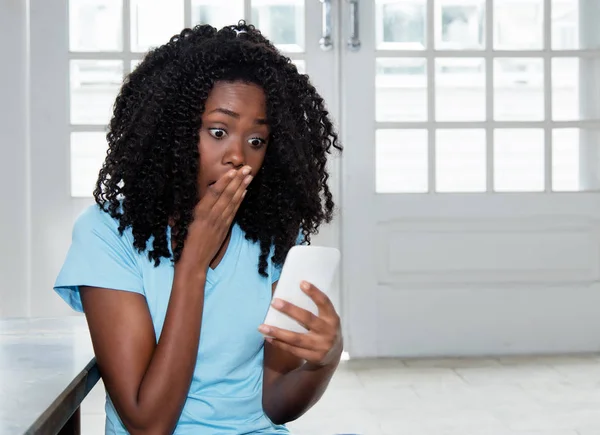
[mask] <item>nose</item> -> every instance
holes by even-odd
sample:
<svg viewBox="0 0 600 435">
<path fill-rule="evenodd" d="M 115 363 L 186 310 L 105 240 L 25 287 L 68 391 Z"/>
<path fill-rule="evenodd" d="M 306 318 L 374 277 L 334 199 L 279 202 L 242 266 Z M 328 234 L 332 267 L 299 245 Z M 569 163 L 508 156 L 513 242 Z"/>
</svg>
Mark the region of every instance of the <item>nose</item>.
<svg viewBox="0 0 600 435">
<path fill-rule="evenodd" d="M 236 169 L 238 169 L 245 165 L 246 162 L 244 150 L 244 145 L 242 140 L 235 139 L 235 140 L 230 141 L 229 145 L 224 156 L 224 163 L 231 166 Z"/>
</svg>

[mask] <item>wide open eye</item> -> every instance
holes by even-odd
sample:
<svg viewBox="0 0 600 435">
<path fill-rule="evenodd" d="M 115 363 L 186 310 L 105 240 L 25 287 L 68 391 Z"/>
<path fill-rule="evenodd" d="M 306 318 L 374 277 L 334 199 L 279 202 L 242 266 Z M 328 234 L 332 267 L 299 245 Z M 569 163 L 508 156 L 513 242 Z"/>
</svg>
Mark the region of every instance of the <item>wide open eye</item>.
<svg viewBox="0 0 600 435">
<path fill-rule="evenodd" d="M 220 128 L 210 128 L 208 130 L 210 134 L 210 135 L 219 140 L 224 138 L 225 136 L 226 138 L 227 133 L 224 129 Z"/>
<path fill-rule="evenodd" d="M 255 137 L 248 140 L 248 141 L 253 148 L 259 148 L 266 144 L 266 140 L 263 139 L 258 137 Z"/>
</svg>

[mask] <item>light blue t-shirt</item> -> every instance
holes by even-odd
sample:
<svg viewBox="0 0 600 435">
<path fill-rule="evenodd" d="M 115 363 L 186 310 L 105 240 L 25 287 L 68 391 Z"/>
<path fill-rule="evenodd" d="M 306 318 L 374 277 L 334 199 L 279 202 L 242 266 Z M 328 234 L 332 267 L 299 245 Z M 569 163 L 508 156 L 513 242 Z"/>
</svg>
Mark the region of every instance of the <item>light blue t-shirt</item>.
<svg viewBox="0 0 600 435">
<path fill-rule="evenodd" d="M 281 270 L 269 261 L 267 279 L 258 274 L 259 244 L 246 240 L 242 229 L 235 224 L 225 256 L 216 268 L 208 270 L 205 291 L 205 298 L 198 355 L 191 385 L 175 434 L 217 433 L 222 434 L 288 434 L 288 430 L 283 426 L 274 425 L 265 414 L 262 407 L 263 359 L 264 341 L 257 329 L 264 319 L 271 300 L 271 285 L 279 278 Z M 163 326 L 174 276 L 174 268 L 170 259 L 163 259 L 157 268 L 148 258 L 147 252 L 138 253 L 133 245 L 133 237 L 130 229 L 119 235 L 118 222 L 96 205 L 92 205 L 81 214 L 74 225 L 72 243 L 54 287 L 58 294 L 74 309 L 81 312 L 82 308 L 79 286 L 93 286 L 133 292 L 145 295 L 158 341 Z M 108 395 L 106 405 L 106 434 L 123 434 L 127 433 Z M 168 243 L 170 249 L 170 230 L 166 228 Z"/>
</svg>

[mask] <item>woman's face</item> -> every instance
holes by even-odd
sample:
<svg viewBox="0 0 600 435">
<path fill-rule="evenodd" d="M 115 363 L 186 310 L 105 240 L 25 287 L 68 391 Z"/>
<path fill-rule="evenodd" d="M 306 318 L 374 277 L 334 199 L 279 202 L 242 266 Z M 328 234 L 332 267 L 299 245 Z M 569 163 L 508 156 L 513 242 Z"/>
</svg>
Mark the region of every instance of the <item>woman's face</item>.
<svg viewBox="0 0 600 435">
<path fill-rule="evenodd" d="M 246 165 L 251 166 L 251 175 L 256 176 L 263 163 L 269 139 L 270 131 L 266 118 L 266 100 L 264 92 L 259 86 L 242 82 L 216 82 L 207 99 L 202 117 L 202 124 L 198 146 L 200 157 L 200 167 L 198 179 L 198 184 L 200 199 L 205 195 L 209 186 L 215 182 L 231 169 L 239 169 Z"/>
</svg>

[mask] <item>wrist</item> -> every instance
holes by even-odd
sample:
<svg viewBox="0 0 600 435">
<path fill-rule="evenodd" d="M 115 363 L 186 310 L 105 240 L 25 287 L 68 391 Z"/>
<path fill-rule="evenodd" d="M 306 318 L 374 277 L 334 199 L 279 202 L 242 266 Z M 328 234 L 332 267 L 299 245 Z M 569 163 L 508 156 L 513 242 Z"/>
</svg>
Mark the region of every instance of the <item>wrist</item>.
<svg viewBox="0 0 600 435">
<path fill-rule="evenodd" d="M 208 263 L 205 267 L 204 265 L 194 264 L 193 266 L 185 264 L 186 263 L 182 261 L 183 264 L 178 264 L 175 270 L 174 282 L 180 280 L 188 284 L 193 284 L 202 285 L 206 280 L 207 273 L 208 269 Z"/>
<path fill-rule="evenodd" d="M 188 274 L 202 274 L 206 275 L 208 269 L 210 265 L 211 259 L 205 259 L 203 255 L 194 255 L 197 253 L 188 252 L 184 249 L 179 260 L 176 264 L 178 268 L 182 270 L 183 273 Z"/>
</svg>

